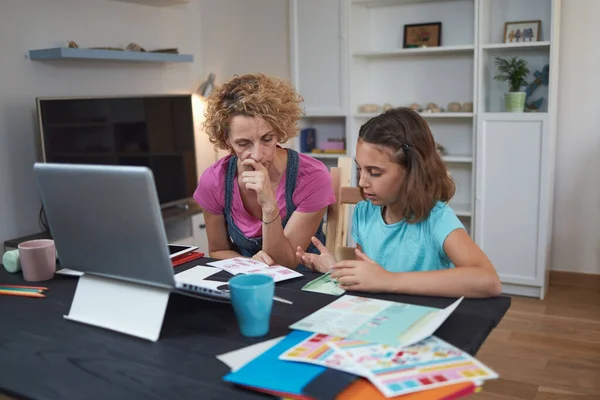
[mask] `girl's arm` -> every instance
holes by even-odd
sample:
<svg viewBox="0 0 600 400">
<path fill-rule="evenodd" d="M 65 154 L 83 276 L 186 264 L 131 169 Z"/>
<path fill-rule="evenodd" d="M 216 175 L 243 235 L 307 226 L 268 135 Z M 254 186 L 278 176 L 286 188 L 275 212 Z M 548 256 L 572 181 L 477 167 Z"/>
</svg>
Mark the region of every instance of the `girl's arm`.
<svg viewBox="0 0 600 400">
<path fill-rule="evenodd" d="M 318 211 L 310 213 L 304 213 L 296 211 L 292 214 L 287 223 L 285 229 L 283 229 L 280 217 L 278 217 L 278 209 L 276 206 L 276 211 L 267 210 L 263 210 L 263 223 L 262 227 L 263 241 L 262 249 L 278 264 L 291 268 L 296 268 L 298 264 L 296 253 L 297 248 L 306 249 L 309 245 L 312 237 L 317 230 L 321 222 L 326 211 L 326 207 Z"/>
<path fill-rule="evenodd" d="M 445 252 L 456 268 L 434 271 L 395 273 L 390 273 L 389 281 L 386 291 L 407 294 L 453 297 L 492 297 L 500 295 L 502 290 L 501 283 L 493 265 L 481 249 L 471 239 L 464 229 L 456 229 L 447 236 L 443 246 Z"/>
<path fill-rule="evenodd" d="M 203 211 L 206 227 L 208 240 L 209 252 L 208 256 L 219 259 L 224 259 L 238 257 L 242 256 L 238 252 L 231 250 L 230 243 L 226 229 L 225 218 L 223 214 L 212 214 L 204 209 Z"/>
</svg>

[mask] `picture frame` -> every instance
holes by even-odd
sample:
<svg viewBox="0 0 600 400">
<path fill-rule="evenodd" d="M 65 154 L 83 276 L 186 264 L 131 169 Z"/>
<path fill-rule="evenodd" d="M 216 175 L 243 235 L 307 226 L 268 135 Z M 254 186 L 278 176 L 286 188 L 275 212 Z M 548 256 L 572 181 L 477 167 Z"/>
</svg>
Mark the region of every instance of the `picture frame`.
<svg viewBox="0 0 600 400">
<path fill-rule="evenodd" d="M 442 22 L 432 22 L 430 23 L 408 24 L 404 26 L 403 48 L 437 47 L 441 46 L 441 40 Z"/>
<path fill-rule="evenodd" d="M 531 20 L 527 21 L 519 21 L 505 22 L 504 33 L 504 43 L 518 43 L 535 42 L 540 41 L 541 29 L 541 20 Z"/>
</svg>

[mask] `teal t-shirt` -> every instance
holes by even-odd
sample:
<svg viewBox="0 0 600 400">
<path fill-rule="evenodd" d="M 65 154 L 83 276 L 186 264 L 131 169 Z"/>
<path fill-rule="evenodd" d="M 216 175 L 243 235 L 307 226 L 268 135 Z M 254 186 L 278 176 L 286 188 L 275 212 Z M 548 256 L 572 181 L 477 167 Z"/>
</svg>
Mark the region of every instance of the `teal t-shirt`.
<svg viewBox="0 0 600 400">
<path fill-rule="evenodd" d="M 438 202 L 431 212 L 428 218 L 418 223 L 408 223 L 404 220 L 393 224 L 386 224 L 383 219 L 382 212 L 382 207 L 373 205 L 369 200 L 358 202 L 353 215 L 352 234 L 355 241 L 359 244 L 366 255 L 387 270 L 394 272 L 427 271 L 446 269 L 454 267 L 443 249 L 445 239 L 454 229 L 465 228 L 451 208 L 443 202 Z"/>
</svg>

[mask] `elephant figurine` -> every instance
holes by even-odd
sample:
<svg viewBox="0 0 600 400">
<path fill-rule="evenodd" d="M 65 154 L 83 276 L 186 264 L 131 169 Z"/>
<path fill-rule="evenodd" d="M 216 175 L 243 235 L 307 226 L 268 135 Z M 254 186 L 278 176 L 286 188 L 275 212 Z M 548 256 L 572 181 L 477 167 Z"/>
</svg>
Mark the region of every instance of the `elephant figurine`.
<svg viewBox="0 0 600 400">
<path fill-rule="evenodd" d="M 527 42 L 532 42 L 534 38 L 534 35 L 533 28 L 527 28 L 522 31 L 523 40 L 524 42 L 529 41 Z"/>
</svg>

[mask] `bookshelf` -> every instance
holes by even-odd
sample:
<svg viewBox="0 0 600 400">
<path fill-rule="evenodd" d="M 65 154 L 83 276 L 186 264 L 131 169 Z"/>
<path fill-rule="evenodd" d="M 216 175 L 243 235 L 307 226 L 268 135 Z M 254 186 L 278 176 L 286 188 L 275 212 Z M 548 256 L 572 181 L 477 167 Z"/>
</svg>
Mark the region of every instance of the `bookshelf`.
<svg viewBox="0 0 600 400">
<path fill-rule="evenodd" d="M 367 104 L 406 106 L 417 103 L 424 109 L 428 103 L 435 103 L 447 112 L 421 114 L 427 121 L 437 142 L 445 148 L 444 160 L 457 185 L 457 193 L 450 203 L 471 236 L 492 260 L 500 275 L 505 292 L 543 298 L 546 289 L 551 227 L 556 126 L 556 89 L 558 85 L 558 48 L 561 0 L 290 0 L 290 60 L 293 82 L 304 97 L 307 114 L 301 126 L 316 127 L 318 139 L 342 134 L 346 139 L 346 155 L 354 157 L 359 127 L 380 112 L 362 113 L 359 106 Z M 526 81 L 531 82 L 536 72 L 549 65 L 548 85 L 540 85 L 529 100 L 544 97 L 541 108 L 535 112 L 513 113 L 505 112 L 504 97 L 508 84 L 493 79 L 498 73 L 494 58 L 514 56 L 526 60 L 531 71 Z M 439 46 L 404 48 L 404 25 L 441 22 L 441 42 Z M 536 41 L 504 43 L 505 22 L 540 21 L 540 32 Z M 448 113 L 449 102 L 472 103 L 472 107 Z M 337 156 L 328 154 L 320 157 L 327 166 L 335 166 Z M 355 170 L 351 181 L 356 184 Z"/>
<path fill-rule="evenodd" d="M 143 5 L 161 7 L 166 7 L 184 4 L 188 4 L 191 0 L 111 0 L 113 1 L 130 3 L 134 3 Z"/>
</svg>

